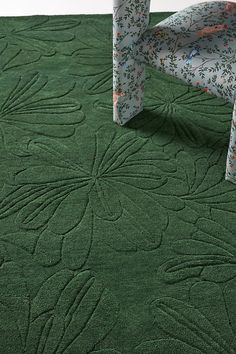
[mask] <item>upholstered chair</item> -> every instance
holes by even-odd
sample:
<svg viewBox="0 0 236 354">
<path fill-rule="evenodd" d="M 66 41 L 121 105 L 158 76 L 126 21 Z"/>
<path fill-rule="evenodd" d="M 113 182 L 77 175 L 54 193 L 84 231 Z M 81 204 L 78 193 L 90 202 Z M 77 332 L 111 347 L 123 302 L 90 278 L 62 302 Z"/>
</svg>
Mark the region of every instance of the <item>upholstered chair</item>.
<svg viewBox="0 0 236 354">
<path fill-rule="evenodd" d="M 210 94 L 221 97 L 234 105 L 226 167 L 225 179 L 236 184 L 236 109 L 235 100 L 236 78 L 236 3 L 225 1 L 209 1 L 190 6 L 168 17 L 149 29 L 150 0 L 113 0 L 113 121 L 122 126 L 143 110 L 145 81 L 145 66 L 149 65 L 180 79 L 191 85 L 203 88 Z"/>
</svg>

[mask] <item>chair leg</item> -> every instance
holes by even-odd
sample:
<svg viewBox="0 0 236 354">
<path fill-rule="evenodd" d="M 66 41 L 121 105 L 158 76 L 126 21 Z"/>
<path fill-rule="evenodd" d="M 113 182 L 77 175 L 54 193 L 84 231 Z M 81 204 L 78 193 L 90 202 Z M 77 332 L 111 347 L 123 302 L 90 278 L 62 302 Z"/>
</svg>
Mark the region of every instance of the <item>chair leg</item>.
<svg viewBox="0 0 236 354">
<path fill-rule="evenodd" d="M 236 102 L 235 100 L 234 106 L 232 119 L 231 124 L 231 128 L 229 146 L 227 156 L 226 168 L 225 179 L 233 183 L 236 183 Z"/>
<path fill-rule="evenodd" d="M 145 64 L 140 61 L 135 57 L 134 52 L 135 44 L 148 27 L 149 22 L 150 0 L 113 0 L 113 121 L 121 125 L 123 125 L 136 115 L 143 110 L 144 87 L 145 77 Z"/>
</svg>

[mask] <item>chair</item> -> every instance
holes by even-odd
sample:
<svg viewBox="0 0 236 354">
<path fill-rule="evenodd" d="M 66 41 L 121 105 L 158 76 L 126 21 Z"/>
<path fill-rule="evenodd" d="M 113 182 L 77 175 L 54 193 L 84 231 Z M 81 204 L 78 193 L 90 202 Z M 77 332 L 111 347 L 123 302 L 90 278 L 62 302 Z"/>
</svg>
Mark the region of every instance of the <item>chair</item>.
<svg viewBox="0 0 236 354">
<path fill-rule="evenodd" d="M 216 1 L 204 2 L 190 6 L 170 16 L 153 27 L 148 29 L 150 8 L 150 0 L 113 0 L 113 121 L 122 126 L 143 110 L 145 75 L 145 65 L 149 65 L 180 79 L 191 85 L 204 88 L 208 93 L 221 97 L 234 104 L 226 166 L 225 179 L 236 184 L 236 102 L 235 98 L 236 76 L 236 3 L 225 1 Z"/>
</svg>

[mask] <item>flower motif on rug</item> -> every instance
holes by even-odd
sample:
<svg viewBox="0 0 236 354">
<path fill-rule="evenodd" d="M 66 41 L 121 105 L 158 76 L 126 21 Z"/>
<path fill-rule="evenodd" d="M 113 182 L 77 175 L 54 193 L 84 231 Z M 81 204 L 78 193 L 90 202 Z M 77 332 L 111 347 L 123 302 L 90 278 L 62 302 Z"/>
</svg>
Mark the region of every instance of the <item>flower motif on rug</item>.
<svg viewBox="0 0 236 354">
<path fill-rule="evenodd" d="M 39 52 L 41 55 L 48 56 L 54 55 L 56 51 L 55 49 L 57 44 L 68 42 L 74 39 L 75 35 L 71 32 L 69 30 L 79 25 L 81 22 L 74 19 L 59 18 L 51 18 L 47 16 L 37 16 L 37 21 L 34 17 L 22 18 L 7 18 L 2 17 L 0 20 L 0 42 L 13 45 L 24 51 L 27 51 L 28 56 L 34 55 L 34 51 Z"/>
<path fill-rule="evenodd" d="M 94 230 L 94 217 L 105 223 L 109 237 L 104 241 L 110 243 L 118 251 L 152 250 L 160 246 L 163 233 L 168 223 L 168 217 L 165 209 L 154 200 L 150 192 L 166 183 L 166 178 L 162 176 L 154 152 L 146 152 L 142 150 L 148 140 L 137 138 L 133 132 L 118 134 L 115 127 L 111 130 L 109 124 L 105 124 L 98 129 L 93 131 L 84 123 L 70 139 L 66 139 L 66 144 L 60 140 L 44 137 L 35 138 L 28 142 L 27 151 L 31 165 L 18 170 L 4 186 L 1 196 L 0 213 L 0 218 L 17 213 L 16 221 L 20 228 L 27 230 L 39 230 L 41 234 L 37 246 L 37 253 L 47 249 L 47 256 L 49 252 L 53 257 L 48 256 L 48 262 L 53 264 L 61 258 L 61 246 L 65 247 L 68 256 L 79 251 L 83 254 L 71 268 L 81 267 L 87 259 L 91 246 Z M 56 244 L 52 251 L 47 248 L 47 238 Z M 159 162 L 162 166 L 169 163 L 167 158 Z M 73 260 L 68 263 L 73 264 Z"/>
<path fill-rule="evenodd" d="M 59 80 L 52 79 L 37 72 L 26 74 L 17 78 L 11 77 L 7 86 L 0 94 L 0 128 L 2 131 L 4 144 L 7 150 L 17 155 L 23 156 L 28 154 L 26 147 L 30 139 L 30 134 L 35 133 L 51 136 L 64 137 L 69 136 L 73 134 L 77 125 L 84 119 L 84 114 L 81 109 L 81 104 L 76 100 L 69 96 L 75 87 L 74 83 L 65 84 L 63 79 Z M 4 83 L 5 78 L 2 79 Z"/>
</svg>

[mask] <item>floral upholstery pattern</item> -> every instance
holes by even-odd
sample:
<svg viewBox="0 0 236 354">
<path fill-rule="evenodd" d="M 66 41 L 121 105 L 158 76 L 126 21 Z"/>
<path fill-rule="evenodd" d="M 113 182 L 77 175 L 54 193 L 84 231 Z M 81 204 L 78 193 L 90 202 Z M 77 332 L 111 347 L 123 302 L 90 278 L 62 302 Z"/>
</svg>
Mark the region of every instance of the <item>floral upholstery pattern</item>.
<svg viewBox="0 0 236 354">
<path fill-rule="evenodd" d="M 133 56 L 133 49 L 134 45 L 138 40 L 142 34 L 147 29 L 149 21 L 150 0 L 141 1 L 125 0 L 113 0 L 113 56 L 113 111 L 114 121 L 121 125 L 125 123 L 137 114 L 143 110 L 144 85 L 145 77 L 145 64 L 138 61 Z"/>
<path fill-rule="evenodd" d="M 143 110 L 145 71 L 145 66 L 149 65 L 178 78 L 191 85 L 201 88 L 206 92 L 221 97 L 234 105 L 228 152 L 227 157 L 225 179 L 236 184 L 236 108 L 235 104 L 236 72 L 236 3 L 227 1 L 218 1 L 204 2 L 189 7 L 170 16 L 153 27 L 148 29 L 150 5 L 150 0 L 114 0 L 113 26 L 113 120 L 121 126 Z"/>
</svg>

